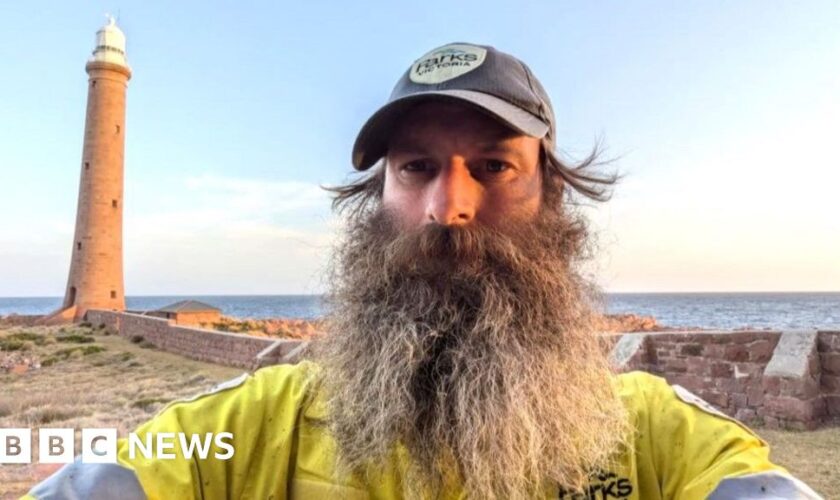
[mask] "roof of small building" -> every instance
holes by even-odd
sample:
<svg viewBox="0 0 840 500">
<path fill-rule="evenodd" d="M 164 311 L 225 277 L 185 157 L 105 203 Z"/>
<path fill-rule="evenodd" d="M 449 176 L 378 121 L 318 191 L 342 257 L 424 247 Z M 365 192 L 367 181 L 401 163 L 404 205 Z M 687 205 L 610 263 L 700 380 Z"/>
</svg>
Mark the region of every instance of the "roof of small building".
<svg viewBox="0 0 840 500">
<path fill-rule="evenodd" d="M 164 312 L 180 313 L 187 312 L 221 312 L 220 309 L 206 303 L 194 300 L 183 300 L 157 309 L 157 311 Z"/>
</svg>

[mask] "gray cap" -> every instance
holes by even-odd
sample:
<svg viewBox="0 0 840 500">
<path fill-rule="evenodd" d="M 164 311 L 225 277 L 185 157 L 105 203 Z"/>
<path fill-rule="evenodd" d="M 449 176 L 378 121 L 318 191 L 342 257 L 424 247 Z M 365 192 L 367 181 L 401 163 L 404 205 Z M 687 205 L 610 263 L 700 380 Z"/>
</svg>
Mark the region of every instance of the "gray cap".
<svg viewBox="0 0 840 500">
<path fill-rule="evenodd" d="M 414 62 L 397 83 L 387 103 L 372 115 L 362 127 L 355 141 L 352 158 L 353 165 L 359 170 L 367 170 L 386 154 L 390 134 L 400 116 L 418 101 L 430 99 L 443 100 L 449 99 L 467 103 L 487 112 L 512 128 L 526 135 L 546 139 L 553 145 L 555 134 L 555 118 L 549 98 L 545 90 L 527 66 L 517 58 L 488 46 L 465 43 L 452 43 L 432 50 Z"/>
</svg>

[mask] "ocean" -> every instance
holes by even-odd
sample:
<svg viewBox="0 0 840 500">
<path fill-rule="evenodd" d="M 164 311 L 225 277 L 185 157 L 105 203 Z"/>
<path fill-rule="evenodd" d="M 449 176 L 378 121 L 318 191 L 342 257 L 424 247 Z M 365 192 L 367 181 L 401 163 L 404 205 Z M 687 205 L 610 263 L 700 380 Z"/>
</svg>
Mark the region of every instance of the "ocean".
<svg viewBox="0 0 840 500">
<path fill-rule="evenodd" d="M 840 329 L 840 292 L 802 293 L 614 293 L 605 295 L 605 311 L 612 314 L 625 313 L 653 316 L 662 326 L 731 329 L 746 327 L 780 329 L 805 329 L 809 328 Z M 199 300 L 220 308 L 225 315 L 246 318 L 281 317 L 311 319 L 322 316 L 325 306 L 320 295 L 196 296 L 130 296 L 126 298 L 127 308 L 141 310 L 158 308 L 184 299 Z M 55 310 L 61 303 L 61 297 L 30 297 L 26 298 L 0 298 L 0 315 L 16 314 L 44 314 Z"/>
</svg>

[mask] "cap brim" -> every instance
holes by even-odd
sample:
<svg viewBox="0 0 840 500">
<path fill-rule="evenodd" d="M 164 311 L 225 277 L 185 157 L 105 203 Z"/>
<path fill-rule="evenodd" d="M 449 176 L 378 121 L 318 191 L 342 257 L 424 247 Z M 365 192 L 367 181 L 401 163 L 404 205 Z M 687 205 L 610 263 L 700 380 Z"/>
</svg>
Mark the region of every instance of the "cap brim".
<svg viewBox="0 0 840 500">
<path fill-rule="evenodd" d="M 492 95 L 480 92 L 467 90 L 438 90 L 413 94 L 390 102 L 381 108 L 369 118 L 360 131 L 353 146 L 352 163 L 357 170 L 365 170 L 369 168 L 385 155 L 391 134 L 399 117 L 412 106 L 423 100 L 453 100 L 470 104 L 486 112 L 515 130 L 529 136 L 543 138 L 549 130 L 549 126 L 534 115 L 510 103 Z"/>
</svg>

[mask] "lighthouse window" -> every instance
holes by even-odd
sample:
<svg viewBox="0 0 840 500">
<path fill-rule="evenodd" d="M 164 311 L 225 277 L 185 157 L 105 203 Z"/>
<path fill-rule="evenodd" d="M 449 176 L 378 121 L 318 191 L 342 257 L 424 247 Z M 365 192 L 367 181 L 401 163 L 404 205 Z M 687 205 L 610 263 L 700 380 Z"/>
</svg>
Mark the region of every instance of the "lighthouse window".
<svg viewBox="0 0 840 500">
<path fill-rule="evenodd" d="M 115 199 L 113 200 L 112 201 L 112 207 L 115 208 L 117 207 L 118 203 L 116 199 Z"/>
<path fill-rule="evenodd" d="M 91 82 L 91 87 L 95 87 L 96 86 L 96 82 L 95 80 Z"/>
<path fill-rule="evenodd" d="M 114 299 L 116 298 L 116 291 L 112 290 L 110 293 L 111 298 Z"/>
<path fill-rule="evenodd" d="M 120 132 L 120 125 L 116 125 L 116 134 L 119 134 Z"/>
<path fill-rule="evenodd" d="M 85 169 L 88 170 L 89 170 L 90 166 L 90 163 L 89 162 L 85 162 Z"/>
<path fill-rule="evenodd" d="M 82 244 L 80 241 L 78 242 L 77 243 L 77 250 L 81 250 Z"/>
</svg>

